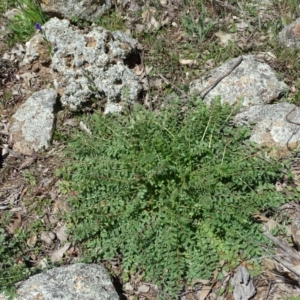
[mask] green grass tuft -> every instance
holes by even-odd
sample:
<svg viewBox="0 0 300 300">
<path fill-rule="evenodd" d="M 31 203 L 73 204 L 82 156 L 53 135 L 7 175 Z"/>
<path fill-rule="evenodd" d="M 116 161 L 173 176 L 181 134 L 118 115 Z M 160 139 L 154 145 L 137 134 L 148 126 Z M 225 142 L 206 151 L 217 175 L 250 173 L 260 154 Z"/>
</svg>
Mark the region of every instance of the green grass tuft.
<svg viewBox="0 0 300 300">
<path fill-rule="evenodd" d="M 1 0 L 0 3 L 0 14 L 5 13 L 10 9 L 14 8 L 16 5 L 16 0 Z"/>
<path fill-rule="evenodd" d="M 13 45 L 18 42 L 25 42 L 29 40 L 33 35 L 36 30 L 35 25 L 37 22 L 41 25 L 45 23 L 47 19 L 40 7 L 37 1 L 29 0 L 19 0 L 15 2 L 17 2 L 19 8 L 20 8 L 21 12 L 16 15 L 9 23 L 8 27 L 11 32 L 9 36 L 9 44 Z"/>
<path fill-rule="evenodd" d="M 188 34 L 192 36 L 196 36 L 202 44 L 203 41 L 204 42 L 207 37 L 211 32 L 213 29 L 215 25 L 213 21 L 212 20 L 208 21 L 206 20 L 207 16 L 207 12 L 205 7 L 202 3 L 201 8 L 201 15 L 195 20 L 192 16 L 184 15 L 182 16 L 181 20 L 184 27 Z"/>
</svg>

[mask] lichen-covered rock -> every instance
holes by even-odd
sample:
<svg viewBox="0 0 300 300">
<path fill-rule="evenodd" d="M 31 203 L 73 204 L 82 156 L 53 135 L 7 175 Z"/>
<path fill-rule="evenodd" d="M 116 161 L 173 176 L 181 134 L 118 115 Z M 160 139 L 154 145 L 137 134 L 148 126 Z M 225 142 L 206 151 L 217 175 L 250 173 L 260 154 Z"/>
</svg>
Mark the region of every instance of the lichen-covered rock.
<svg viewBox="0 0 300 300">
<path fill-rule="evenodd" d="M 44 147 L 47 148 L 52 137 L 54 122 L 54 107 L 56 102 L 57 94 L 55 90 L 50 88 L 35 93 L 25 101 L 25 103 L 21 105 L 11 119 L 9 130 L 12 135 L 14 143 L 13 149 L 26 155 L 31 155 L 33 150 L 37 151 Z"/>
<path fill-rule="evenodd" d="M 94 27 L 86 34 L 82 33 L 79 29 L 74 29 L 70 24 L 68 20 L 61 20 L 53 18 L 44 25 L 42 34 L 51 46 L 53 53 L 51 66 L 55 88 L 61 96 L 61 103 L 73 110 L 81 108 L 82 104 L 88 101 L 92 98 L 102 100 L 106 98 L 107 102 L 104 113 L 120 111 L 122 110 L 123 103 L 131 103 L 137 101 L 141 90 L 141 86 L 137 77 L 132 70 L 125 65 L 124 61 L 136 51 L 137 41 L 120 31 L 111 32 L 99 27 Z M 26 54 L 23 63 L 32 62 L 38 55 L 36 54 L 41 52 L 34 36 L 27 44 Z"/>
<path fill-rule="evenodd" d="M 100 16 L 104 13 L 111 8 L 111 0 L 79 0 L 81 1 L 75 0 L 41 0 L 40 2 L 42 10 L 47 14 L 53 17 L 67 18 L 76 17 L 76 18 L 91 21 Z"/>
<path fill-rule="evenodd" d="M 49 44 L 41 34 L 36 34 L 38 35 L 33 36 L 31 40 L 30 41 L 26 43 L 26 52 L 23 61 L 21 65 L 30 64 L 38 59 L 41 64 L 50 64 L 51 60 L 51 48 Z"/>
<path fill-rule="evenodd" d="M 300 18 L 299 18 L 287 26 L 285 26 L 279 34 L 278 37 L 280 43 L 287 47 L 292 48 L 299 48 L 300 46 Z"/>
<path fill-rule="evenodd" d="M 112 283 L 108 274 L 102 266 L 94 264 L 82 264 L 80 263 L 67 266 L 63 266 L 58 268 L 54 268 L 45 272 L 32 276 L 21 284 L 17 291 L 17 296 L 16 300 L 22 300 L 43 299 L 52 300 L 57 299 L 72 300 L 76 299 L 85 300 L 118 300 L 119 298 Z"/>
<path fill-rule="evenodd" d="M 291 233 L 293 241 L 296 246 L 298 251 L 300 250 L 300 215 L 298 214 L 297 214 L 294 219 L 291 225 Z"/>
<path fill-rule="evenodd" d="M 251 279 L 251 277 L 247 269 L 243 266 L 239 266 L 238 268 L 237 266 L 236 272 L 233 277 L 231 281 L 232 286 L 233 285 L 234 289 L 233 296 L 235 300 L 247 300 L 252 298 L 256 293 L 256 292 L 255 288 Z"/>
<path fill-rule="evenodd" d="M 286 118 L 291 121 L 297 123 L 300 118 L 300 108 L 299 108 L 292 104 L 286 103 L 280 103 L 278 104 L 253 106 L 246 111 L 236 115 L 234 119 L 236 124 L 241 125 L 254 125 L 251 135 L 250 140 L 260 145 L 268 146 L 273 148 L 272 154 L 276 155 L 278 157 L 282 157 L 290 154 L 290 150 L 293 150 L 299 146 L 300 142 L 300 136 L 299 125 L 288 122 Z"/>
<path fill-rule="evenodd" d="M 278 80 L 275 72 L 268 64 L 252 55 L 247 55 L 242 57 L 241 63 L 235 68 L 233 68 L 239 58 L 235 58 L 230 60 L 221 66 L 212 70 L 208 76 L 195 80 L 190 83 L 190 93 L 195 94 L 199 94 L 204 89 L 208 87 L 216 81 L 217 79 L 226 74 L 232 69 L 231 73 L 223 78 L 217 85 L 207 92 L 204 98 L 205 103 L 209 103 L 218 96 L 221 96 L 221 101 L 222 103 L 226 102 L 232 105 L 240 103 L 244 109 L 253 105 L 267 104 L 271 103 L 279 97 L 284 92 L 288 90 L 288 86 L 283 82 Z"/>
</svg>

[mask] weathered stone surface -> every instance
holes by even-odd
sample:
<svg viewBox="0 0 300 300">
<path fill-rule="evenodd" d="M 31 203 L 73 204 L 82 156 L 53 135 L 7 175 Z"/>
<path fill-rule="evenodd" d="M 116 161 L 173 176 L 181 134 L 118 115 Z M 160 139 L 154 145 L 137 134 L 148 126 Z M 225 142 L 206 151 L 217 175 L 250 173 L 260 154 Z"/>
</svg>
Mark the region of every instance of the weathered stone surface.
<svg viewBox="0 0 300 300">
<path fill-rule="evenodd" d="M 22 63 L 20 64 L 22 65 L 26 64 L 30 64 L 37 60 L 42 64 L 50 64 L 51 62 L 51 54 L 50 56 L 51 46 L 49 49 L 49 45 L 50 46 L 42 35 L 43 34 L 37 34 L 30 40 L 31 41 L 26 43 L 26 52 Z"/>
<path fill-rule="evenodd" d="M 48 147 L 52 137 L 54 121 L 54 106 L 56 102 L 57 94 L 54 89 L 46 89 L 35 93 L 27 99 L 25 103 L 20 106 L 15 114 L 11 118 L 9 130 L 12 135 L 14 143 L 14 150 L 22 153 L 26 155 L 31 155 L 33 150 L 37 151 L 44 147 Z"/>
<path fill-rule="evenodd" d="M 250 140 L 260 145 L 265 145 L 274 148 L 273 154 L 281 157 L 290 154 L 287 144 L 287 142 L 290 149 L 294 149 L 300 145 L 300 136 L 299 125 L 290 123 L 286 120 L 286 116 L 295 108 L 295 109 L 288 117 L 289 120 L 297 123 L 300 119 L 300 108 L 292 104 L 284 103 L 278 103 L 280 104 L 266 105 L 260 105 L 251 107 L 247 111 L 237 114 L 234 119 L 237 124 L 242 125 L 254 124 L 254 127 L 252 131 Z"/>
<path fill-rule="evenodd" d="M 138 78 L 124 63 L 124 60 L 136 50 L 137 41 L 131 38 L 124 33 L 120 31 L 111 32 L 99 27 L 93 27 L 89 33 L 84 34 L 79 30 L 73 29 L 70 25 L 69 21 L 53 18 L 43 26 L 43 34 L 54 50 L 51 67 L 53 71 L 54 84 L 57 91 L 61 96 L 61 101 L 63 105 L 68 107 L 72 110 L 76 110 L 80 108 L 82 104 L 94 98 L 100 100 L 107 99 L 107 104 L 104 113 L 122 111 L 122 102 L 127 103 L 131 103 L 138 100 L 141 89 Z M 43 52 L 40 48 L 39 38 L 33 37 L 27 44 L 26 54 L 23 63 L 29 63 L 36 59 Z"/>
<path fill-rule="evenodd" d="M 241 103 L 243 109 L 255 105 L 272 103 L 275 100 L 284 92 L 288 90 L 288 86 L 284 82 L 280 81 L 276 78 L 276 74 L 268 64 L 252 55 L 246 55 L 238 66 L 232 70 L 230 74 L 224 78 L 204 96 L 204 101 L 209 104 L 216 96 L 221 96 L 221 101 L 222 103 L 226 102 L 232 105 L 237 103 Z M 190 92 L 193 94 L 198 94 L 205 88 L 209 87 L 218 78 L 231 70 L 239 58 L 234 58 L 221 66 L 212 70 L 208 76 L 191 82 L 190 85 Z"/>
<path fill-rule="evenodd" d="M 233 295 L 235 300 L 247 300 L 253 297 L 256 293 L 255 288 L 252 281 L 249 273 L 247 269 L 243 266 L 239 266 L 236 270 L 236 272 L 231 281 L 232 284 L 234 288 L 234 292 Z"/>
<path fill-rule="evenodd" d="M 80 0 L 82 1 L 74 0 L 41 0 L 40 2 L 42 10 L 47 14 L 53 17 L 67 18 L 76 17 L 80 19 L 84 19 L 89 21 L 93 21 L 97 17 L 101 16 L 105 12 L 111 8 L 111 0 Z"/>
<path fill-rule="evenodd" d="M 30 300 L 34 299 L 53 300 L 57 299 L 72 300 L 76 299 L 85 300 L 117 300 L 119 297 L 112 283 L 108 274 L 102 266 L 94 264 L 80 264 L 82 263 L 52 269 L 37 275 L 32 276 L 21 284 L 17 291 L 18 296 L 15 300 Z"/>
<path fill-rule="evenodd" d="M 51 232 L 45 232 L 45 231 L 41 233 L 40 239 L 48 245 L 51 245 L 52 244 L 54 239 L 55 239 L 55 234 Z"/>
<path fill-rule="evenodd" d="M 294 244 L 295 244 L 298 251 L 300 250 L 300 214 L 296 215 L 291 225 L 291 233 Z"/>
<path fill-rule="evenodd" d="M 300 46 L 300 18 L 298 18 L 298 19 L 289 25 L 284 27 L 278 36 L 279 42 L 287 47 L 294 48 L 299 48 Z"/>
</svg>

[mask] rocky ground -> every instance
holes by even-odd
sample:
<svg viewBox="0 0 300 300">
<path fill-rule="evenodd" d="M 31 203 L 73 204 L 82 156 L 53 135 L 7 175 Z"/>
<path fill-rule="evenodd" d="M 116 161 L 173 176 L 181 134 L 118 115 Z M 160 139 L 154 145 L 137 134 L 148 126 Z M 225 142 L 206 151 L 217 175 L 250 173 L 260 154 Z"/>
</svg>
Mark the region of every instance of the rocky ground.
<svg viewBox="0 0 300 300">
<path fill-rule="evenodd" d="M 277 34 L 283 27 L 296 19 L 300 10 L 296 1 L 274 1 L 266 8 L 258 0 L 253 6 L 237 1 L 204 1 L 207 9 L 207 22 L 213 21 L 213 29 L 204 34 L 201 26 L 195 27 L 182 21 L 182 13 L 195 19 L 202 17 L 197 1 L 161 1 L 160 2 L 130 1 L 116 2 L 112 10 L 99 20 L 99 25 L 109 30 L 123 30 L 138 40 L 139 58 L 132 63 L 132 69 L 139 78 L 143 88 L 142 100 L 145 106 L 152 109 L 158 109 L 170 95 L 184 95 L 187 91 L 189 83 L 231 58 L 244 54 L 269 53 L 272 58 L 268 63 L 291 89 L 285 100 L 298 106 L 300 85 L 299 78 L 300 62 L 298 49 L 289 49 L 281 47 L 277 41 Z M 52 87 L 49 66 L 45 61 L 39 60 L 33 65 L 21 65 L 25 52 L 25 45 L 23 41 L 13 45 L 9 43 L 10 33 L 7 29 L 7 25 L 10 21 L 5 9 L 0 18 L 1 31 L 0 40 L 0 145 L 2 149 L 0 160 L 0 223 L 4 226 L 12 242 L 12 254 L 6 253 L 9 258 L 13 257 L 14 264 L 25 263 L 27 267 L 32 269 L 45 262 L 47 257 L 53 264 L 63 259 L 64 266 L 75 261 L 81 254 L 80 246 L 62 247 L 67 239 L 66 226 L 59 217 L 59 213 L 68 212 L 70 208 L 66 200 L 71 193 L 62 181 L 56 175 L 56 171 L 65 161 L 66 140 L 74 126 L 80 126 L 74 120 L 74 113 L 60 107 L 56 108 L 56 125 L 51 146 L 47 150 L 25 155 L 13 150 L 13 139 L 8 129 L 11 117 L 33 92 Z M 289 272 L 272 261 L 265 260 L 265 266 L 262 273 L 252 280 L 257 294 L 251 299 L 298 299 L 293 297 L 300 296 L 299 283 L 299 275 L 293 271 Z M 120 275 L 120 267 L 117 262 L 106 262 L 124 299 L 155 299 L 157 295 L 156 287 L 150 283 L 143 282 L 137 273 L 125 286 Z M 193 287 L 188 288 L 179 295 L 179 299 L 234 299 L 229 287 L 230 274 L 224 274 L 222 281 L 216 278 L 211 282 L 201 282 Z M 281 211 L 283 218 L 295 218 L 300 208 L 297 202 L 285 204 Z M 280 251 L 291 251 L 292 263 L 297 271 L 300 261 L 292 251 L 297 246 L 284 244 Z M 293 231 L 297 232 L 295 225 L 285 224 L 286 233 L 283 237 L 289 241 Z M 73 25 L 88 33 L 91 24 L 85 24 L 75 20 Z M 101 108 L 102 103 L 95 103 L 90 107 L 85 107 L 82 113 L 90 113 L 94 110 Z M 289 186 L 293 189 L 297 188 L 298 165 L 295 159 L 294 166 L 295 182 Z M 264 222 L 271 226 L 275 221 L 271 218 L 257 216 Z M 282 189 L 283 180 L 277 184 L 278 190 Z M 275 240 L 276 245 L 280 248 L 280 241 Z"/>
</svg>

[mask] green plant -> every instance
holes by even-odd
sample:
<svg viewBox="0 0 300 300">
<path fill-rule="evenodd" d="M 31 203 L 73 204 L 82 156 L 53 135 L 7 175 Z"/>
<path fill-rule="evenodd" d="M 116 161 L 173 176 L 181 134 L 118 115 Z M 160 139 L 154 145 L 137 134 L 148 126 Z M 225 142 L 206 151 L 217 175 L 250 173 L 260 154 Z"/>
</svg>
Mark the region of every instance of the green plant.
<svg viewBox="0 0 300 300">
<path fill-rule="evenodd" d="M 78 131 L 69 143 L 69 152 L 70 162 L 60 170 L 60 176 L 69 183 L 77 196 L 69 199 L 74 210 L 68 216 L 68 223 L 75 243 L 82 243 L 85 261 L 98 261 L 122 254 L 122 267 L 125 272 L 144 271 L 145 280 L 154 280 L 165 292 L 172 295 L 179 290 L 184 282 L 197 278 L 210 278 L 215 270 L 219 268 L 221 260 L 225 260 L 227 269 L 234 267 L 241 259 L 261 255 L 260 244 L 267 242 L 261 234 L 260 226 L 251 217 L 252 213 L 259 210 L 265 212 L 283 202 L 283 195 L 274 191 L 273 185 L 281 166 L 273 160 L 264 158 L 257 149 L 248 142 L 249 130 L 245 128 L 234 128 L 228 125 L 233 111 L 228 105 L 222 106 L 218 100 L 210 108 L 198 100 L 183 113 L 179 102 L 168 104 L 161 112 L 149 112 L 136 104 L 131 114 L 103 116 L 96 114 L 84 120 L 94 134 L 90 137 Z"/>
<path fill-rule="evenodd" d="M 55 141 L 61 142 L 65 141 L 66 137 L 64 133 L 64 132 L 61 131 L 57 129 L 55 129 L 53 133 L 53 135 L 52 139 Z"/>
<path fill-rule="evenodd" d="M 30 276 L 34 271 L 34 269 L 30 269 L 26 267 L 25 260 L 29 261 L 28 255 L 22 250 L 26 247 L 26 242 L 28 235 L 19 229 L 14 233 L 13 237 L 6 233 L 5 229 L 9 224 L 11 220 L 12 214 L 8 213 L 0 218 L 0 241 L 1 245 L 0 250 L 0 291 L 8 294 L 13 294 L 15 288 L 13 284 L 24 279 L 25 278 Z"/>
<path fill-rule="evenodd" d="M 299 1 L 297 0 L 286 0 L 288 1 L 275 0 L 272 4 L 275 11 L 276 9 L 278 17 L 274 22 L 274 19 L 272 23 L 275 23 L 275 27 L 277 27 L 277 32 L 283 28 L 283 27 L 288 25 L 294 21 L 299 15 L 300 10 L 299 9 Z"/>
<path fill-rule="evenodd" d="M 207 16 L 207 12 L 205 7 L 202 3 L 201 11 L 201 15 L 195 20 L 192 16 L 182 16 L 181 20 L 184 27 L 188 34 L 192 36 L 196 36 L 198 37 L 200 42 L 204 42 L 209 33 L 213 30 L 214 26 L 215 25 L 213 21 L 209 20 L 209 21 L 206 20 Z"/>
<path fill-rule="evenodd" d="M 24 42 L 28 40 L 34 33 L 36 29 L 35 24 L 37 23 L 41 25 L 45 23 L 47 19 L 43 13 L 36 0 L 17 0 L 16 2 L 20 8 L 21 12 L 16 15 L 10 22 L 8 26 L 11 32 L 9 36 L 10 44 L 14 44 L 17 42 Z"/>
<path fill-rule="evenodd" d="M 0 3 L 0 13 L 4 13 L 8 10 L 16 6 L 16 0 L 1 0 Z"/>
<path fill-rule="evenodd" d="M 252 278 L 257 278 L 260 274 L 261 276 L 262 270 L 262 268 L 261 259 L 255 259 L 250 265 L 250 261 L 247 265 L 247 268 Z"/>
<path fill-rule="evenodd" d="M 31 187 L 32 186 L 36 186 L 37 184 L 36 178 L 34 174 L 29 170 L 27 170 L 24 172 L 24 176 L 27 180 Z"/>
<path fill-rule="evenodd" d="M 258 16 L 258 12 L 257 7 L 250 2 L 247 2 L 244 7 L 244 8 L 249 16 L 253 17 L 257 17 Z"/>
<path fill-rule="evenodd" d="M 102 15 L 102 16 L 95 19 L 94 22 L 97 26 L 101 26 L 106 29 L 109 30 L 113 31 L 118 30 L 125 30 L 126 28 L 126 24 L 124 18 L 117 13 L 116 12 L 112 12 L 112 13 Z"/>
<path fill-rule="evenodd" d="M 2 99 L 0 99 L 0 108 L 4 108 L 7 107 L 8 104 L 12 96 L 12 92 L 11 91 L 7 91 L 2 97 Z"/>
<path fill-rule="evenodd" d="M 273 230 L 272 228 L 271 233 L 275 236 L 286 236 L 287 234 L 286 228 L 285 226 L 281 226 L 280 225 L 276 226 Z"/>
<path fill-rule="evenodd" d="M 27 215 L 32 216 L 32 212 L 35 212 L 37 217 L 30 222 L 28 222 L 28 216 L 26 217 L 20 213 L 12 214 L 14 213 L 6 212 L 0 215 L 0 241 L 1 245 L 0 250 L 0 292 L 4 292 L 8 296 L 13 297 L 16 290 L 15 283 L 27 279 L 28 277 L 41 271 L 41 269 L 38 265 L 35 257 L 45 254 L 45 248 L 38 239 L 36 243 L 31 241 L 32 235 L 37 235 L 43 231 L 47 230 L 47 226 L 43 223 L 41 218 L 45 211 L 44 207 L 49 207 L 51 200 L 46 199 L 32 198 L 33 199 L 24 200 L 24 204 L 27 208 Z"/>
<path fill-rule="evenodd" d="M 34 197 L 24 200 L 24 203 L 26 206 L 28 213 L 31 213 L 37 215 L 43 215 L 46 210 L 50 207 L 51 207 L 51 200 L 47 199 L 43 197 Z M 37 219 L 35 223 L 39 224 L 40 220 L 41 219 Z M 30 228 L 35 222 L 35 221 L 32 221 L 30 224 Z M 36 185 L 32 185 L 33 187 Z"/>
<path fill-rule="evenodd" d="M 289 0 L 283 1 L 279 0 L 275 0 L 272 4 L 273 4 L 274 8 L 278 10 L 279 14 L 282 16 L 288 16 L 289 18 L 293 18 L 293 15 L 299 13 L 299 1 L 297 0 Z"/>
<path fill-rule="evenodd" d="M 90 23 L 85 20 L 79 19 L 78 17 L 74 16 L 72 17 L 71 17 L 70 21 L 75 25 L 81 27 L 87 27 L 89 24 Z"/>
<path fill-rule="evenodd" d="M 226 46 L 221 47 L 216 43 L 213 42 L 208 44 L 208 52 L 209 53 L 201 55 L 203 56 L 202 58 L 206 60 L 213 59 L 215 60 L 217 64 L 219 64 L 231 58 L 231 57 L 235 57 L 241 55 L 242 53 L 238 46 L 234 43 L 230 43 Z"/>
</svg>

